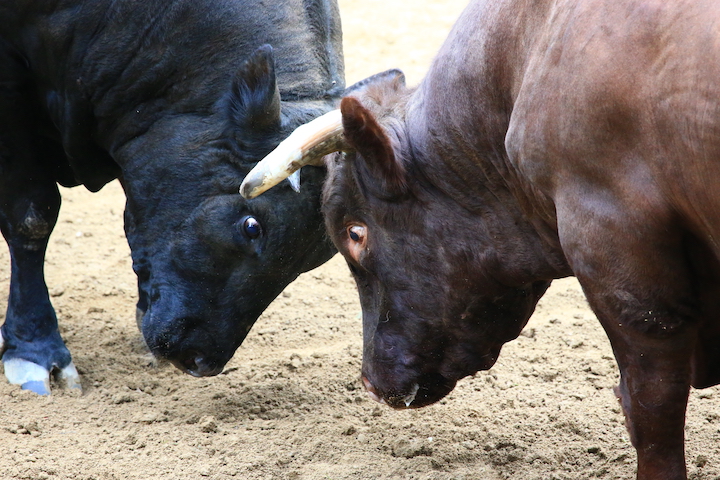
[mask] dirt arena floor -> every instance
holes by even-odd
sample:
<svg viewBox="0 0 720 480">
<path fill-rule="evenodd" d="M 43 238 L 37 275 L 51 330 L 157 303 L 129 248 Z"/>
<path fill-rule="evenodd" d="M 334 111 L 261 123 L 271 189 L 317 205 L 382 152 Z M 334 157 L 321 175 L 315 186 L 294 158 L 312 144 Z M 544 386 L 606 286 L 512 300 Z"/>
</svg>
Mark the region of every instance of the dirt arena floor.
<svg viewBox="0 0 720 480">
<path fill-rule="evenodd" d="M 455 391 L 437 405 L 418 410 L 397 412 L 370 402 L 360 386 L 361 342 L 360 310 L 353 282 L 340 256 L 291 284 L 260 319 L 225 371 L 217 377 L 197 379 L 154 361 L 145 349 L 135 324 L 136 287 L 122 226 L 123 194 L 116 181 L 95 195 L 81 189 L 63 190 L 64 206 L 49 249 L 46 271 L 52 299 L 60 318 L 61 330 L 83 379 L 84 394 L 60 391 L 43 398 L 0 382 L 0 479 L 115 479 L 296 479 L 300 480 L 371 479 L 508 479 L 519 480 L 634 479 L 635 456 L 624 427 L 622 415 L 612 390 L 619 376 L 608 343 L 574 279 L 555 281 L 520 338 L 506 346 L 494 369 L 460 381 Z M 404 68 L 410 84 L 417 84 L 466 0 L 340 0 L 344 26 L 348 84 L 390 67 Z M 689 474 L 692 479 L 720 479 L 720 394 L 715 388 L 691 393 L 687 425 Z M 6 309 L 10 259 L 4 242 L 0 248 L 0 312 Z"/>
</svg>

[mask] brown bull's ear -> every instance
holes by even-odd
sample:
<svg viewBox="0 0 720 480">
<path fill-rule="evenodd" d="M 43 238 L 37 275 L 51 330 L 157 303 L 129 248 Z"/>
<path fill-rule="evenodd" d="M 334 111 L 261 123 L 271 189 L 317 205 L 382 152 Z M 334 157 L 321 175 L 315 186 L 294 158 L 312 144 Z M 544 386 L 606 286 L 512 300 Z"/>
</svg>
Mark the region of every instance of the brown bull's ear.
<svg viewBox="0 0 720 480">
<path fill-rule="evenodd" d="M 361 158 L 357 164 L 358 170 L 365 187 L 385 196 L 397 196 L 405 193 L 407 188 L 405 168 L 396 156 L 392 142 L 383 128 L 377 121 L 372 113 L 361 104 L 359 100 L 353 97 L 344 97 L 341 102 L 341 108 L 344 135 L 349 146 L 357 152 Z"/>
</svg>

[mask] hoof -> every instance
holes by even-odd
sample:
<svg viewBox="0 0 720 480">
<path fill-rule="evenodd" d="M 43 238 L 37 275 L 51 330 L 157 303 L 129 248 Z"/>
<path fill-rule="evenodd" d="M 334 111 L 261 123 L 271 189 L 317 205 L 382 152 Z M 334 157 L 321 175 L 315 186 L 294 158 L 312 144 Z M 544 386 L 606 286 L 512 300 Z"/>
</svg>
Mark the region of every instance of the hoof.
<svg viewBox="0 0 720 480">
<path fill-rule="evenodd" d="M 60 370 L 55 373 L 55 379 L 59 384 L 62 388 L 71 389 L 77 389 L 81 391 L 82 387 L 80 381 L 80 377 L 75 366 L 73 362 L 70 362 L 67 366 Z"/>
<path fill-rule="evenodd" d="M 39 395 L 50 395 L 51 393 L 49 386 L 49 381 L 29 381 L 22 384 L 21 387 L 22 390 L 28 390 L 33 392 Z"/>
<path fill-rule="evenodd" d="M 22 389 L 29 390 L 41 395 L 50 395 L 50 372 L 40 365 L 18 358 L 13 358 L 4 362 L 4 369 L 7 380 L 12 384 L 20 385 Z"/>
<path fill-rule="evenodd" d="M 17 358 L 13 358 L 4 362 L 4 369 L 5 375 L 9 383 L 13 384 L 20 385 L 22 390 L 29 390 L 40 395 L 50 395 L 51 391 L 50 384 L 50 371 L 39 365 L 23 359 Z M 71 362 L 67 366 L 60 370 L 54 373 L 54 377 L 58 382 L 61 387 L 81 390 L 79 375 L 73 363 Z"/>
</svg>

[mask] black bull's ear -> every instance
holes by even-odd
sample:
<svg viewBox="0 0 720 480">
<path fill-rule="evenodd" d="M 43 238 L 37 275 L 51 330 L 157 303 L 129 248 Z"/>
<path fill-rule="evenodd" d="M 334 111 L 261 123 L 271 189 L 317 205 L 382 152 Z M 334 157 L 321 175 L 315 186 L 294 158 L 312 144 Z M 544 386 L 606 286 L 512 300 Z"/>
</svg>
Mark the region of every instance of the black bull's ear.
<svg viewBox="0 0 720 480">
<path fill-rule="evenodd" d="M 359 100 L 353 97 L 344 97 L 341 102 L 341 109 L 344 135 L 348 145 L 359 154 L 356 165 L 364 186 L 374 191 L 374 194 L 384 197 L 394 197 L 404 194 L 407 190 L 405 168 L 401 162 L 396 156 L 391 139 L 369 110 L 362 105 Z"/>
<path fill-rule="evenodd" d="M 261 142 L 281 130 L 281 108 L 280 95 L 277 84 L 272 46 L 268 45 L 263 45 L 256 50 L 240 67 L 233 82 L 228 105 L 232 133 L 240 146 L 246 149 L 252 148 L 256 142 Z"/>
<path fill-rule="evenodd" d="M 381 83 L 392 85 L 394 89 L 405 87 L 405 75 L 400 69 L 391 69 L 378 73 L 357 82 L 346 89 L 343 94 L 342 97 L 361 94 L 367 87 Z"/>
</svg>

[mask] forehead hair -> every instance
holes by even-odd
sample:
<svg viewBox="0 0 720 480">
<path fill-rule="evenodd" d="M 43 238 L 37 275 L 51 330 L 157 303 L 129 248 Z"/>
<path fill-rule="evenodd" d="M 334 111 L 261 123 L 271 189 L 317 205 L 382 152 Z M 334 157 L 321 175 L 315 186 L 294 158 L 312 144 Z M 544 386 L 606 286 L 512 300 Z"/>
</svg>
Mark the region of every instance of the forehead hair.
<svg viewBox="0 0 720 480">
<path fill-rule="evenodd" d="M 337 153 L 329 156 L 326 161 L 328 172 L 323 194 L 323 208 L 328 228 L 341 228 L 351 216 L 356 219 L 372 217 L 381 224 L 394 220 L 406 223 L 400 219 L 407 215 L 407 202 L 412 200 L 413 194 L 411 189 L 400 194 L 383 188 L 384 180 L 372 174 L 360 152 L 350 152 L 346 154 Z M 405 86 L 404 76 L 392 74 L 379 74 L 351 87 L 348 97 L 354 97 L 369 112 L 380 127 L 392 150 L 395 161 L 402 165 L 407 180 L 411 183 L 411 148 L 405 122 L 406 118 L 408 101 L 415 90 Z M 362 150 L 362 146 L 358 144 L 358 150 Z"/>
</svg>

